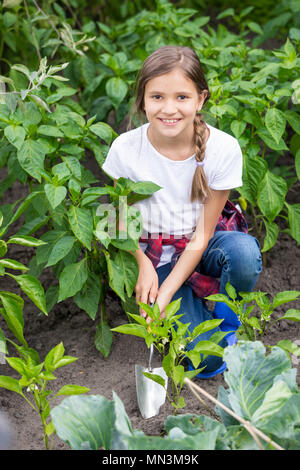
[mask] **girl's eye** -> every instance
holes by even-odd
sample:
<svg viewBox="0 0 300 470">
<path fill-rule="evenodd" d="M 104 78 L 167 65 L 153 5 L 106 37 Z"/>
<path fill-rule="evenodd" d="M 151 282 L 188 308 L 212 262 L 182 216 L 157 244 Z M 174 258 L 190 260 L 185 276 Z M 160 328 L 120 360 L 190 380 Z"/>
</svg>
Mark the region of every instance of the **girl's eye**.
<svg viewBox="0 0 300 470">
<path fill-rule="evenodd" d="M 181 99 L 184 99 L 188 97 L 185 95 L 179 95 L 180 100 Z"/>
<path fill-rule="evenodd" d="M 158 99 L 162 96 L 160 95 L 153 95 L 152 98 L 157 99 Z"/>
</svg>

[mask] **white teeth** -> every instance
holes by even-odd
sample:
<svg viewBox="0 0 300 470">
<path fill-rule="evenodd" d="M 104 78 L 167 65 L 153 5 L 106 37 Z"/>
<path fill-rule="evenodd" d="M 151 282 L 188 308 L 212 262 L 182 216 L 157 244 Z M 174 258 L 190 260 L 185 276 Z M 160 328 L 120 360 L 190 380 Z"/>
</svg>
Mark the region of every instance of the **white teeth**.
<svg viewBox="0 0 300 470">
<path fill-rule="evenodd" d="M 174 123 L 178 121 L 180 119 L 172 120 L 162 119 L 163 122 L 172 123 Z"/>
</svg>

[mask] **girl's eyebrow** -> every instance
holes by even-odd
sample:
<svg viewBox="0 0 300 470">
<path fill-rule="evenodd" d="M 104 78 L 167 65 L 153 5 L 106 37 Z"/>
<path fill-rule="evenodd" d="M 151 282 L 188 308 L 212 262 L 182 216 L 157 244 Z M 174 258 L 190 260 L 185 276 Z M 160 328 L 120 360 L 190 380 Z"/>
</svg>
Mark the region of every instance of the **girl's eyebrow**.
<svg viewBox="0 0 300 470">
<path fill-rule="evenodd" d="M 179 91 L 174 94 L 186 95 L 190 95 L 191 93 L 192 92 L 183 91 Z M 153 91 L 151 90 L 147 93 L 152 94 L 158 94 L 163 95 L 164 93 L 160 91 Z"/>
</svg>

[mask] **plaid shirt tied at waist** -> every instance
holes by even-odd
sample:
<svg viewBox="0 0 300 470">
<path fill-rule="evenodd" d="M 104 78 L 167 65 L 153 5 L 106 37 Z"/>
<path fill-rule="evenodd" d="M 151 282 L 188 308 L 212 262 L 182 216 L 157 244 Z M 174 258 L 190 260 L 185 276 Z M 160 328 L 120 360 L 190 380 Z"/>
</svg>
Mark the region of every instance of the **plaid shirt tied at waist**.
<svg viewBox="0 0 300 470">
<path fill-rule="evenodd" d="M 162 245 L 172 245 L 176 248 L 171 260 L 171 270 L 173 268 L 190 240 L 184 235 L 179 239 L 174 237 L 174 235 L 170 235 L 170 238 L 163 238 L 163 234 L 159 234 L 158 238 L 151 239 L 151 233 L 148 233 L 148 237 L 141 237 L 139 241 L 148 245 L 144 253 L 149 257 L 155 269 L 158 265 L 162 254 Z M 215 231 L 238 231 L 248 233 L 248 226 L 245 218 L 243 215 L 235 206 L 231 201 L 227 200 L 217 223 Z M 202 298 L 219 292 L 220 284 L 219 280 L 213 277 L 202 274 L 195 270 L 188 278 L 185 282 L 185 284 L 190 285 L 197 296 Z"/>
</svg>

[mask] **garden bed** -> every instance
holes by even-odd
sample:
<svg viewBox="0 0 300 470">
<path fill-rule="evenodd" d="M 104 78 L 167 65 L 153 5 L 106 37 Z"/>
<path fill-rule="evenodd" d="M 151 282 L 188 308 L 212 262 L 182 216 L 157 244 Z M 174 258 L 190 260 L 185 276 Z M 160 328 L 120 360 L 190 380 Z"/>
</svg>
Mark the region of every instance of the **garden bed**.
<svg viewBox="0 0 300 470">
<path fill-rule="evenodd" d="M 148 435 L 159 435 L 163 430 L 166 417 L 174 412 L 169 402 L 162 407 L 158 416 L 145 420 L 141 416 L 137 405 L 134 370 L 136 363 L 147 364 L 148 352 L 143 339 L 115 333 L 112 349 L 108 358 L 104 359 L 94 346 L 95 323 L 72 302 L 66 301 L 56 304 L 47 317 L 38 313 L 36 307 L 23 295 L 25 301 L 24 314 L 25 330 L 24 335 L 29 345 L 37 350 L 42 358 L 62 340 L 65 350 L 65 354 L 77 357 L 77 361 L 54 372 L 57 379 L 53 384 L 54 391 L 66 384 L 75 384 L 88 387 L 91 394 L 100 394 L 111 400 L 113 390 L 121 398 L 134 429 L 140 429 Z M 254 289 L 269 293 L 270 299 L 281 290 L 299 290 L 299 274 L 300 252 L 296 242 L 287 234 L 281 232 L 276 244 L 267 254 L 267 264 L 263 270 Z M 10 422 L 14 438 L 11 448 L 15 450 L 34 450 L 45 449 L 40 419 L 20 395 L 1 388 L 0 399 L 0 410 L 5 413 Z M 273 345 L 282 339 L 289 339 L 300 345 L 300 323 L 282 321 L 273 325 L 262 340 L 267 345 Z M 127 322 L 127 318 L 121 307 L 121 302 L 113 291 L 109 290 L 106 300 L 106 305 L 110 326 L 114 327 Z M 183 395 L 187 406 L 180 412 L 185 413 L 208 414 L 208 412 L 185 386 Z M 12 245 L 9 255 L 27 266 L 33 253 L 26 247 Z M 219 386 L 224 383 L 223 374 L 208 380 L 201 381 L 201 386 L 216 398 Z M 21 188 L 16 182 L 14 187 L 5 193 L 4 204 L 16 199 Z M 277 308 L 274 316 L 280 316 L 289 308 L 299 308 L 299 302 L 292 302 Z M 1 282 L 1 289 L 18 292 L 13 282 L 6 276 Z M 46 290 L 52 280 L 51 270 L 47 269 L 40 279 Z M 52 447 L 57 450 L 69 449 L 64 443 L 56 436 Z M 13 375 L 12 369 L 6 364 L 0 366 L 1 375 Z M 293 363 L 297 370 L 297 381 L 300 385 L 300 360 L 293 359 Z M 288 202 L 294 203 L 298 202 L 296 193 L 291 193 Z M 52 406 L 61 402 L 63 397 L 58 397 L 53 402 Z M 5 322 L 0 318 L 0 326 L 5 330 Z M 247 215 L 248 225 L 252 226 L 251 216 Z"/>
</svg>

